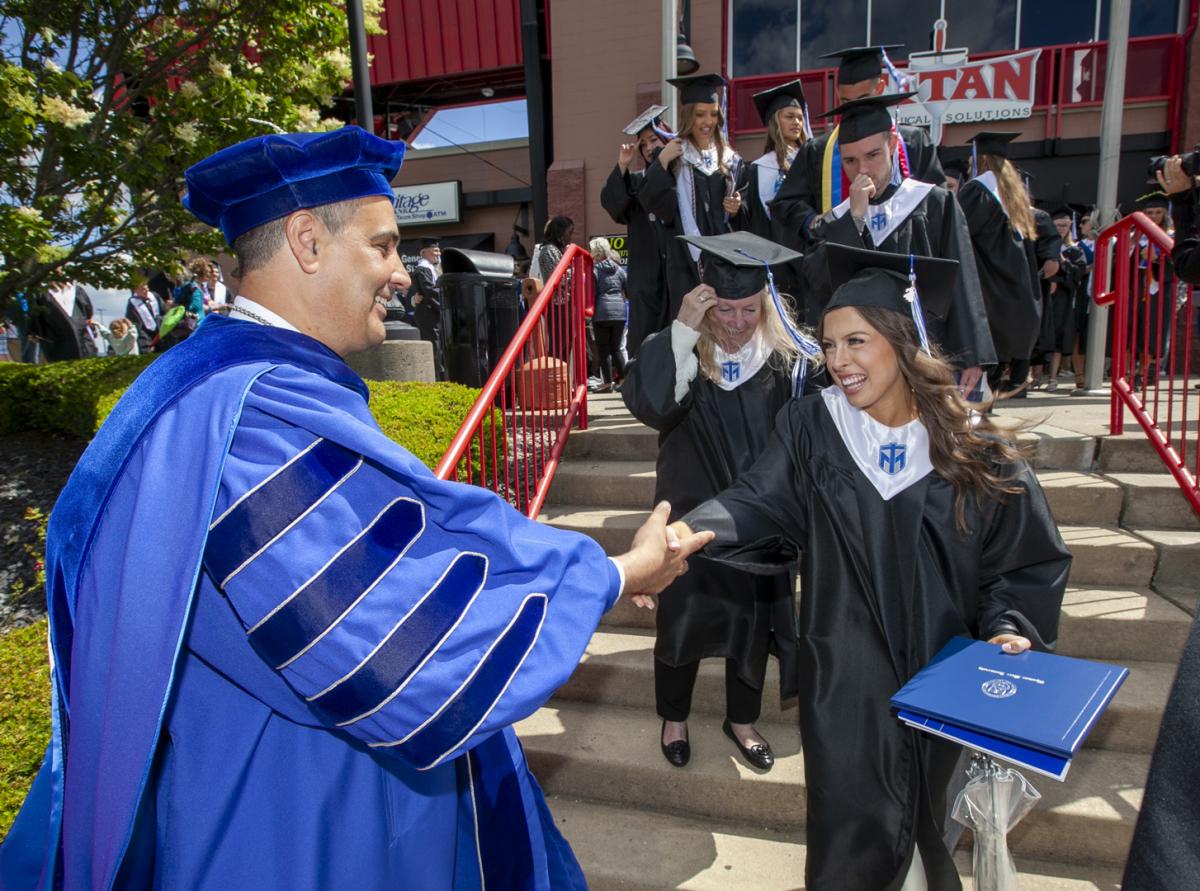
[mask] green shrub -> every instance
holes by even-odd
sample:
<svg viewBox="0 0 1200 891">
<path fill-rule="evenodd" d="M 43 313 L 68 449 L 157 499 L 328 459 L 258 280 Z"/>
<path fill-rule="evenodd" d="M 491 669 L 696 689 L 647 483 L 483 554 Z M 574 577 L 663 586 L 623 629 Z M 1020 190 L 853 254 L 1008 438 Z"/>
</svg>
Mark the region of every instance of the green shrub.
<svg viewBox="0 0 1200 891">
<path fill-rule="evenodd" d="M 84 439 L 90 439 L 119 396 L 154 357 L 106 357 L 53 363 L 39 366 L 11 363 L 0 365 L 0 433 L 35 431 L 72 435 Z"/>
<path fill-rule="evenodd" d="M 50 734 L 50 695 L 47 650 L 47 622 L 43 621 L 0 635 L 0 838 L 6 835 L 39 768 Z"/>
</svg>

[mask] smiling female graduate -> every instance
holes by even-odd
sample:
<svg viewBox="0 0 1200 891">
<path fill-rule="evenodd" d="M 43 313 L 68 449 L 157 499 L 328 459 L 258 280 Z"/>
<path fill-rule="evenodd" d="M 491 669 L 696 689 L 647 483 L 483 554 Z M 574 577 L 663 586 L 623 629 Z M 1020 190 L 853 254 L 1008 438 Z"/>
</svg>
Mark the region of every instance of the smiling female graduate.
<svg viewBox="0 0 1200 891">
<path fill-rule="evenodd" d="M 732 484 L 766 447 L 778 411 L 804 383 L 803 366 L 820 352 L 815 341 L 796 332 L 766 270 L 799 254 L 746 232 L 733 234 L 685 239 L 702 251 L 702 283 L 687 294 L 672 326 L 646 339 L 636 359 L 630 362 L 622 395 L 633 416 L 660 432 L 655 498 L 669 498 L 677 517 Z M 794 584 L 785 568 L 773 576 L 758 576 L 705 560 L 693 560 L 688 576 L 673 583 L 663 597 L 657 616 L 655 680 L 658 715 L 663 719 L 661 744 L 665 758 L 680 767 L 690 758 L 687 724 L 699 660 L 713 657 L 725 659 L 727 719 L 724 728 L 753 767 L 768 771 L 774 762 L 770 746 L 752 726 L 759 716 L 769 650 L 779 656 L 783 698 L 795 696 L 795 627 Z"/>
<path fill-rule="evenodd" d="M 786 404 L 758 461 L 727 490 L 691 511 L 675 526 L 717 533 L 701 555 L 748 571 L 773 572 L 805 555 L 799 619 L 800 717 L 807 790 L 807 887 L 811 889 L 960 888 L 957 871 L 941 837 L 946 791 L 960 749 L 903 726 L 892 713 L 888 699 L 955 635 L 1003 643 L 1008 652 L 1053 645 L 1070 561 L 1035 476 L 1014 448 L 983 419 L 973 418 L 954 386 L 951 368 L 930 348 L 921 323 L 920 301 L 932 312 L 944 311 L 954 279 L 954 263 L 832 246 L 827 257 L 835 289 L 817 331 L 834 384 L 817 395 Z"/>
<path fill-rule="evenodd" d="M 812 138 L 808 117 L 807 105 L 801 81 L 798 79 L 755 94 L 752 99 L 767 132 L 764 154 L 743 168 L 743 178 L 739 188 L 742 198 L 741 209 L 732 219 L 733 228 L 750 232 L 796 251 L 801 251 L 802 244 L 799 232 L 772 216 L 769 205 L 773 201 L 802 146 Z M 777 266 L 773 271 L 777 288 L 792 297 L 792 307 L 804 306 L 797 293 L 803 285 L 803 268 L 799 260 Z"/>
<path fill-rule="evenodd" d="M 649 165 L 638 198 L 644 209 L 662 222 L 666 246 L 667 319 L 675 319 L 684 295 L 700 284 L 698 265 L 700 249 L 673 236 L 713 236 L 731 231 L 730 217 L 737 214 L 742 200 L 736 188 L 742 159 L 727 142 L 724 111 L 719 97 L 726 83 L 719 74 L 701 74 L 667 80 L 679 89 L 682 106 L 680 131 L 660 151 L 656 162 Z"/>
</svg>

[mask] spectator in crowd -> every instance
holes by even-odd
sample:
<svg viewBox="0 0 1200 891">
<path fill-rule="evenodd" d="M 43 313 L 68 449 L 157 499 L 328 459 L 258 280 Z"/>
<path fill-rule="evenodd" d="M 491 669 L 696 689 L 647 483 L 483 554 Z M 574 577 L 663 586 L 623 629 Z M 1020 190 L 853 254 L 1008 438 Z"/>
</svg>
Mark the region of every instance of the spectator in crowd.
<svg viewBox="0 0 1200 891">
<path fill-rule="evenodd" d="M 159 298 L 144 279 L 137 279 L 126 307 L 125 317 L 133 326 L 137 333 L 137 340 L 140 353 L 152 352 L 152 344 L 158 332 L 163 309 Z"/>
<path fill-rule="evenodd" d="M 407 293 L 408 305 L 412 307 L 413 323 L 420 333 L 421 339 L 431 343 L 433 347 L 435 372 L 437 380 L 446 380 L 446 375 L 442 326 L 442 296 L 439 282 L 441 275 L 440 265 L 441 255 L 440 242 L 437 238 L 427 237 L 421 239 L 420 258 L 412 274 L 412 283 Z"/>
<path fill-rule="evenodd" d="M 544 284 L 549 280 L 574 236 L 574 223 L 568 216 L 558 215 L 548 220 L 543 231 L 543 240 L 535 258 L 534 275 Z"/>
<path fill-rule="evenodd" d="M 108 345 L 108 354 L 119 356 L 139 355 L 139 339 L 137 330 L 126 318 L 117 318 L 108 326 L 98 326 L 101 335 Z"/>
<path fill-rule="evenodd" d="M 211 264 L 205 257 L 195 257 L 186 265 L 186 276 L 183 282 L 174 289 L 172 299 L 174 305 L 183 307 L 185 312 L 184 318 L 172 333 L 172 337 L 176 342 L 189 336 L 196 328 L 205 316 L 205 294 L 203 285 L 211 278 Z"/>
<path fill-rule="evenodd" d="M 223 283 L 223 273 L 219 264 L 215 261 L 211 261 L 209 275 L 205 283 L 208 300 L 207 307 L 209 311 L 227 314 L 230 300 L 227 286 Z"/>
<path fill-rule="evenodd" d="M 597 347 L 597 361 L 602 382 L 598 392 L 611 392 L 625 376 L 625 363 L 620 347 L 622 335 L 625 329 L 627 313 L 626 272 L 606 238 L 598 237 L 590 240 L 589 249 L 594 261 L 593 273 L 595 284 L 593 326 Z"/>
<path fill-rule="evenodd" d="M 14 321 L 10 318 L 4 318 L 2 327 L 5 341 L 5 348 L 1 357 L 4 361 L 21 362 L 21 341 L 19 329 Z"/>
</svg>

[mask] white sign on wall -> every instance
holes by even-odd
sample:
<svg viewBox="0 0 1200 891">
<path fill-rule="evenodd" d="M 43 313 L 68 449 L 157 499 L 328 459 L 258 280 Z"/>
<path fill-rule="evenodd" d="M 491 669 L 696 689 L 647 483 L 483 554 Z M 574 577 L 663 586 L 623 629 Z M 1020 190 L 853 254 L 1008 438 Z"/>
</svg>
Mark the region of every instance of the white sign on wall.
<svg viewBox="0 0 1200 891">
<path fill-rule="evenodd" d="M 896 108 L 898 123 L 930 127 L 932 143 L 940 144 L 944 126 L 956 123 L 977 123 L 1028 118 L 1032 113 L 1037 62 L 1041 51 L 1037 49 L 971 62 L 966 48 L 945 49 L 947 23 L 940 18 L 934 25 L 934 51 L 910 53 L 907 70 L 901 69 L 901 77 L 908 82 L 902 88 L 917 91 L 918 95 Z"/>
<path fill-rule="evenodd" d="M 394 187 L 396 221 L 399 226 L 424 224 L 453 223 L 461 221 L 461 181 L 450 181 L 409 186 Z"/>
</svg>

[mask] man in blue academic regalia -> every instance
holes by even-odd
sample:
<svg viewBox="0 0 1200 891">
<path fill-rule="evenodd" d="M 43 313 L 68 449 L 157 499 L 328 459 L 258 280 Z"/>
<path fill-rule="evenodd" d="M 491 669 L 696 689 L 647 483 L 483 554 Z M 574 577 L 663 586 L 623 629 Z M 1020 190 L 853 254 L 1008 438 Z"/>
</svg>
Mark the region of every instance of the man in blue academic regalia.
<svg viewBox="0 0 1200 891">
<path fill-rule="evenodd" d="M 50 518 L 46 560 L 53 672 L 53 735 L 44 764 L 0 853 L 0 888 L 580 889 L 584 880 L 528 769 L 510 725 L 538 708 L 571 673 L 600 617 L 622 592 L 661 590 L 704 539 L 668 543 L 662 505 L 638 534 L 631 551 L 610 561 L 592 540 L 527 520 L 487 490 L 442 481 L 382 434 L 368 410 L 365 386 L 340 357 L 383 341 L 384 302 L 405 279 L 389 187 L 405 148 L 350 127 L 332 133 L 265 136 L 226 149 L 188 170 L 186 204 L 203 222 L 220 226 L 241 264 L 242 287 L 229 318 L 210 316 L 191 338 L 152 365 L 126 393 L 79 462 Z"/>
</svg>

